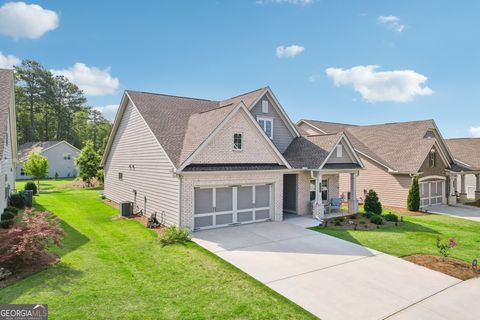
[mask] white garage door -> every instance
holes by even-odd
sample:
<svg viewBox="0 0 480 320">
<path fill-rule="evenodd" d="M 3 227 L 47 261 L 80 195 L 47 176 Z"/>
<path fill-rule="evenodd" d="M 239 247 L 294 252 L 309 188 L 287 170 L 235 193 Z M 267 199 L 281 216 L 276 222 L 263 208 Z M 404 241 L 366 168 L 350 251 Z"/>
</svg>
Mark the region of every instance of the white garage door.
<svg viewBox="0 0 480 320">
<path fill-rule="evenodd" d="M 444 185 L 445 187 L 444 181 L 430 181 L 428 182 L 421 182 L 419 186 L 420 186 L 421 207 L 424 207 L 432 205 L 442 204 L 443 202 L 445 192 Z"/>
<path fill-rule="evenodd" d="M 194 188 L 194 230 L 219 227 L 241 223 L 248 223 L 269 220 L 271 215 L 271 191 L 272 185 L 251 185 L 230 187 L 198 188 Z"/>
</svg>

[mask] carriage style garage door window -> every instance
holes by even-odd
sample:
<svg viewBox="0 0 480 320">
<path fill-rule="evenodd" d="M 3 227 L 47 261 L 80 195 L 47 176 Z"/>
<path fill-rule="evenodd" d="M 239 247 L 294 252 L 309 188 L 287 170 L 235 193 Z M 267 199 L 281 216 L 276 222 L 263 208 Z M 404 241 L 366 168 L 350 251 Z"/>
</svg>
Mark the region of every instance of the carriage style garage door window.
<svg viewBox="0 0 480 320">
<path fill-rule="evenodd" d="M 420 182 L 419 187 L 420 185 L 420 191 L 421 199 L 420 203 L 422 207 L 433 205 L 442 204 L 444 199 L 445 189 L 444 181 L 429 181 L 427 182 Z"/>
<path fill-rule="evenodd" d="M 271 215 L 271 191 L 272 185 L 253 185 L 206 188 L 194 188 L 194 228 L 195 230 L 212 228 L 240 223 L 247 223 L 263 221 L 270 219 Z"/>
</svg>

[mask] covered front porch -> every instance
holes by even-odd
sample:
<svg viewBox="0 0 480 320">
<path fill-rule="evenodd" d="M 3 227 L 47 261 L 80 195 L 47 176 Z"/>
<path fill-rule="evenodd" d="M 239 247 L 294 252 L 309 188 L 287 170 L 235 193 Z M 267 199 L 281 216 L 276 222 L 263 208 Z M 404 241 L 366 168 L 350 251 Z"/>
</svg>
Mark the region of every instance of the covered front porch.
<svg viewBox="0 0 480 320">
<path fill-rule="evenodd" d="M 448 176 L 449 180 L 448 191 L 448 204 L 452 205 L 457 203 L 461 203 L 463 204 L 474 201 L 480 201 L 480 171 L 462 171 L 456 172 L 450 171 Z"/>
<path fill-rule="evenodd" d="M 295 173 L 285 174 L 284 179 L 283 208 L 284 216 L 301 215 L 313 215 L 316 219 L 321 220 L 327 218 L 340 216 L 357 213 L 358 209 L 357 191 L 356 185 L 359 168 L 355 166 L 355 168 L 349 168 L 338 170 L 305 170 Z M 348 176 L 350 181 L 350 187 L 348 193 L 340 193 L 340 179 L 341 174 L 343 177 Z"/>
</svg>

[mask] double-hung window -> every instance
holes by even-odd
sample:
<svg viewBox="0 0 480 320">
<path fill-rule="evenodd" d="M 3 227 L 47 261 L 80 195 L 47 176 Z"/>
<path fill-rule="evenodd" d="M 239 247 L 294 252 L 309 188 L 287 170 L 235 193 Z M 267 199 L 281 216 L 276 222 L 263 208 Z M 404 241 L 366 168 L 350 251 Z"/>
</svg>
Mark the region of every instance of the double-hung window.
<svg viewBox="0 0 480 320">
<path fill-rule="evenodd" d="M 436 153 L 434 149 L 432 149 L 429 154 L 429 167 L 431 168 L 435 167 L 436 163 Z"/>
<path fill-rule="evenodd" d="M 242 133 L 234 133 L 233 138 L 233 149 L 236 150 L 242 150 Z"/>
<path fill-rule="evenodd" d="M 312 201 L 316 200 L 316 195 L 317 191 L 316 186 L 316 180 L 311 178 L 309 187 L 310 195 L 310 201 Z"/>
<path fill-rule="evenodd" d="M 273 119 L 269 118 L 263 118 L 259 117 L 257 120 L 259 125 L 263 129 L 267 136 L 271 139 L 273 139 Z"/>
</svg>

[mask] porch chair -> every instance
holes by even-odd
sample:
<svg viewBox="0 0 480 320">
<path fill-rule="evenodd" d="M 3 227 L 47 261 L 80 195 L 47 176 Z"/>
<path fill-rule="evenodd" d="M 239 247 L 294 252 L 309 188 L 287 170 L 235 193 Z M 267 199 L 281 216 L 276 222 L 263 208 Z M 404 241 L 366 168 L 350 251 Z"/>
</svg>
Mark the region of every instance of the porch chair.
<svg viewBox="0 0 480 320">
<path fill-rule="evenodd" d="M 332 212 L 335 210 L 341 211 L 342 199 L 340 198 L 331 198 L 329 208 L 331 213 Z"/>
</svg>

